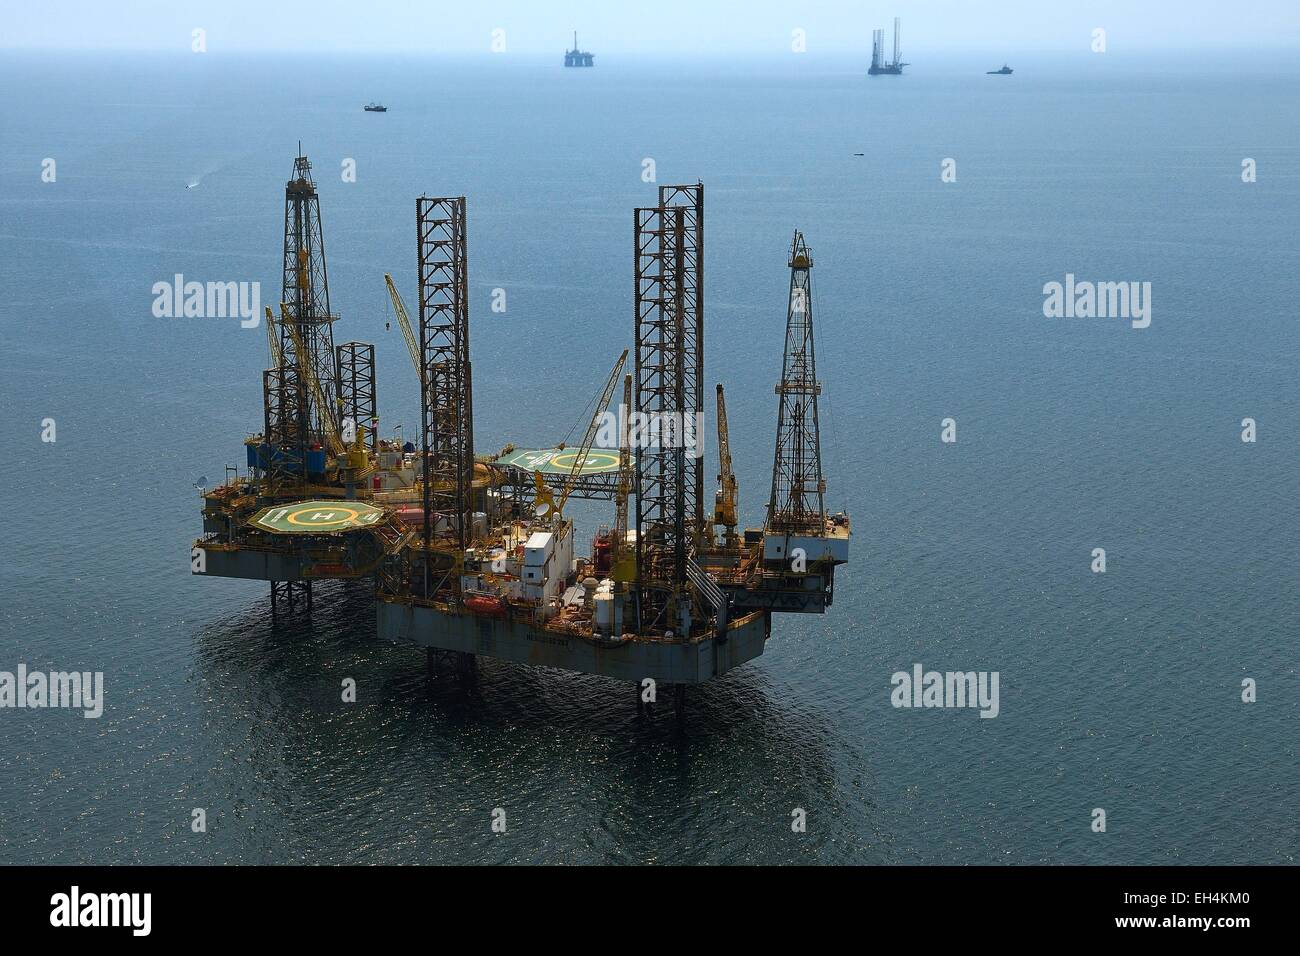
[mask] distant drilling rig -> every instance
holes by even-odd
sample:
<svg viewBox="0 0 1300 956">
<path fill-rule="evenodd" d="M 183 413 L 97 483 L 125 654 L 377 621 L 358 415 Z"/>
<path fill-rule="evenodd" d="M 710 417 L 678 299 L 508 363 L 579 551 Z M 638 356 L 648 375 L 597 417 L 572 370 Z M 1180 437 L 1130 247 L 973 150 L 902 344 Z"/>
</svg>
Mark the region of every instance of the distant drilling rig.
<svg viewBox="0 0 1300 956">
<path fill-rule="evenodd" d="M 482 656 L 678 687 L 706 681 L 762 654 L 776 612 L 822 612 L 832 604 L 834 568 L 848 560 L 849 518 L 825 511 L 818 420 L 810 252 L 797 231 L 790 249 L 785 348 L 771 489 L 763 527 L 737 531 L 738 483 L 732 469 L 723 387 L 717 385 L 718 483 L 712 510 L 706 506 L 700 433 L 704 409 L 704 185 L 661 186 L 656 206 L 634 209 L 632 372 L 624 375 L 627 349 L 613 365 L 579 445 L 474 454 L 466 198 L 417 198 L 418 335 L 390 275 L 384 278 L 416 368 L 421 394 L 420 443 L 378 437 L 372 346 L 352 342 L 334 349 L 318 204 L 306 157 L 299 157 L 286 193 L 284 306 L 270 345 L 273 367 L 264 373 L 265 430 L 248 439 L 248 471 L 204 495 L 204 534 L 191 551 L 195 573 L 270 580 L 273 612 L 280 598 L 311 600 L 312 580 L 374 577 L 379 636 L 427 648 L 431 667 L 443 655 L 467 673 Z M 578 552 L 576 527 L 563 511 L 570 497 L 614 501 L 614 521 L 595 530 L 589 555 Z M 596 444 L 621 381 L 622 397 L 614 440 Z"/>
<path fill-rule="evenodd" d="M 877 29 L 873 31 L 873 43 L 871 64 L 868 70 L 868 75 L 902 75 L 903 67 L 908 65 L 900 60 L 900 19 L 895 16 L 893 26 L 893 53 L 892 60 L 885 60 L 884 29 Z"/>
</svg>

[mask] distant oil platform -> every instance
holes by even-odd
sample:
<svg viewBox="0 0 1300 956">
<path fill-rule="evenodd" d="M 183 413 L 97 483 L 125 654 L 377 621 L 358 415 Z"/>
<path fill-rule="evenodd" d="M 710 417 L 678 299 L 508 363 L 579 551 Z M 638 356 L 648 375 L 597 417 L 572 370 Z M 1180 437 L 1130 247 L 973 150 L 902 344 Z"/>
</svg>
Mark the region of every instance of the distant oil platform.
<svg viewBox="0 0 1300 956">
<path fill-rule="evenodd" d="M 884 39 L 884 29 L 877 29 L 873 31 L 873 47 L 871 64 L 868 71 L 868 75 L 902 75 L 904 65 L 910 65 L 900 61 L 900 18 L 894 17 L 893 53 L 892 60 L 885 60 Z"/>
<path fill-rule="evenodd" d="M 564 61 L 564 67 L 594 67 L 594 54 L 579 49 L 576 31 L 574 33 L 574 44 L 573 49 L 566 51 Z"/>
<path fill-rule="evenodd" d="M 1011 75 L 1014 71 L 1005 63 L 999 70 L 987 71 L 985 75 Z"/>
</svg>

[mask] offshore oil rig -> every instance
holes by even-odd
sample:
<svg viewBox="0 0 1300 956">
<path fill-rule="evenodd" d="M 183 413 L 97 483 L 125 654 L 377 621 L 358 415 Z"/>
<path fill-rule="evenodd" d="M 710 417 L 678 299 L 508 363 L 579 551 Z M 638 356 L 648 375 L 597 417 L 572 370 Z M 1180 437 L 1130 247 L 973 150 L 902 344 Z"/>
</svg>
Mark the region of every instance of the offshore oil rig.
<svg viewBox="0 0 1300 956">
<path fill-rule="evenodd" d="M 575 30 L 574 35 L 574 44 L 573 49 L 565 51 L 564 62 L 564 66 L 570 68 L 594 67 L 594 54 L 586 51 L 581 51 L 578 46 L 577 34 Z"/>
<path fill-rule="evenodd" d="M 893 53 L 892 60 L 885 60 L 884 29 L 877 29 L 873 31 L 872 59 L 867 75 L 902 75 L 904 65 L 909 65 L 900 61 L 900 19 L 895 16 L 893 26 Z"/>
<path fill-rule="evenodd" d="M 480 655 L 642 682 L 648 678 L 677 688 L 711 679 L 762 654 L 775 612 L 821 613 L 833 602 L 835 566 L 848 561 L 850 518 L 826 512 L 821 464 L 812 304 L 812 256 L 800 232 L 791 241 L 784 358 L 770 494 L 763 527 L 738 530 L 738 483 L 732 469 L 723 386 L 717 385 L 718 486 L 707 502 L 700 437 L 704 408 L 704 185 L 660 186 L 656 206 L 634 210 L 632 370 L 625 373 L 628 349 L 614 363 L 579 446 L 474 453 L 465 197 L 417 198 L 418 332 L 390 275 L 384 278 L 422 388 L 420 443 L 379 437 L 373 345 L 353 341 L 335 346 L 318 197 L 306 157 L 298 156 L 286 188 L 282 299 L 278 316 L 266 309 L 270 367 L 263 372 L 263 429 L 246 439 L 246 472 L 231 468 L 223 485 L 202 492 L 204 535 L 192 544 L 192 573 L 270 581 L 272 614 L 311 606 L 314 581 L 373 579 L 379 637 L 427 648 L 431 668 L 442 654 L 469 673 Z M 576 497 L 614 502 L 613 522 L 596 528 L 589 553 L 579 553 L 577 528 L 563 509 Z M 608 408 L 621 383 L 622 400 L 615 415 Z"/>
</svg>

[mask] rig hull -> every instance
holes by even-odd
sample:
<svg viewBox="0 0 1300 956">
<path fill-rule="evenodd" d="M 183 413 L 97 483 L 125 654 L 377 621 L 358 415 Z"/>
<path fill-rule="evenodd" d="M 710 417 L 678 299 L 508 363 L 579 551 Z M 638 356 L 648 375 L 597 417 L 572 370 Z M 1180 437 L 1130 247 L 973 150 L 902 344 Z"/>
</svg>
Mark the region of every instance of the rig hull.
<svg viewBox="0 0 1300 956">
<path fill-rule="evenodd" d="M 282 552 L 225 548 L 208 543 L 200 543 L 195 546 L 203 549 L 205 561 L 205 571 L 192 570 L 195 575 L 268 581 L 299 581 L 308 579 L 309 575 L 304 574 L 305 564 L 300 555 Z"/>
<path fill-rule="evenodd" d="M 377 601 L 377 634 L 382 640 L 489 657 L 536 666 L 552 667 L 635 682 L 648 678 L 666 684 L 696 684 L 708 681 L 762 655 L 770 631 L 770 616 L 762 612 L 747 615 L 732 622 L 724 642 L 711 637 L 680 641 L 630 639 L 618 644 L 601 643 L 515 618 L 498 618 L 411 603 Z"/>
<path fill-rule="evenodd" d="M 210 542 L 197 542 L 195 547 L 204 551 L 205 570 L 201 571 L 191 568 L 194 575 L 279 582 L 313 581 L 327 579 L 359 579 L 373 575 L 372 567 L 358 567 L 352 556 L 333 552 L 300 552 L 231 546 Z"/>
</svg>

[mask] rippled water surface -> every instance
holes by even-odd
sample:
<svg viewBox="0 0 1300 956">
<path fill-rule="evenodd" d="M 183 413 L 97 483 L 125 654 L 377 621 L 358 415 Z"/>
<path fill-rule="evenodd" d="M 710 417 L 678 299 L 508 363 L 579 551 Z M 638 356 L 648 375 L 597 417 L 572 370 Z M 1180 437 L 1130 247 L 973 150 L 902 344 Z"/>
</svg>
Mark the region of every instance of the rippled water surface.
<svg viewBox="0 0 1300 956">
<path fill-rule="evenodd" d="M 580 72 L 528 60 L 236 59 L 11 57 L 0 62 L 0 314 L 6 518 L 0 525 L 0 668 L 103 670 L 105 714 L 0 710 L 0 860 L 8 862 L 1294 862 L 1297 845 L 1297 542 L 1300 538 L 1297 290 L 1300 121 L 1295 63 L 1256 63 L 1248 75 L 1202 74 L 1199 62 L 1090 57 L 1018 63 L 1013 78 L 983 76 L 989 64 L 952 62 L 870 82 L 853 62 L 614 63 Z M 421 652 L 378 643 L 364 585 L 321 588 L 312 622 L 271 626 L 265 585 L 189 577 L 188 543 L 200 528 L 195 479 L 219 480 L 259 421 L 265 336 L 228 319 L 154 319 L 151 285 L 172 278 L 261 281 L 267 302 L 278 293 L 283 191 L 299 142 L 317 166 L 338 340 L 376 341 L 383 427 L 418 428 L 416 380 L 386 304 L 383 271 L 414 296 L 414 196 L 467 194 L 478 450 L 552 443 L 570 430 L 631 334 L 631 207 L 653 203 L 642 160 L 654 158 L 659 181 L 707 183 L 707 378 L 725 382 L 745 521 L 759 522 L 770 475 L 790 231 L 801 227 L 813 249 L 828 502 L 854 514 L 853 554 L 826 617 L 781 617 L 763 658 L 691 693 L 686 719 L 637 715 L 630 685 L 484 660 L 474 686 L 426 676 Z M 890 674 L 913 667 L 999 671 L 1001 715 L 890 707 Z M 1152 282 L 1152 325 L 1043 318 L 1042 285 L 1065 277 Z M 944 417 L 958 420 L 958 443 L 939 443 Z M 1242 157 L 1258 161 L 1259 182 L 1240 182 Z M 1259 442 L 1240 442 L 1242 418 L 1258 421 Z M 1258 680 L 1258 703 L 1240 702 L 1242 679 Z M 1109 555 L 1104 576 L 1088 571 L 1094 547 Z M 356 679 L 358 703 L 341 703 L 340 682 Z M 44 157 L 57 160 L 57 183 L 39 181 Z M 38 440 L 45 417 L 57 420 L 57 443 Z M 957 182 L 939 181 L 944 157 L 957 160 Z M 808 811 L 807 833 L 791 832 L 792 809 Z M 489 310 L 496 287 L 508 290 L 507 313 Z M 1088 828 L 1095 807 L 1108 813 L 1106 834 Z M 490 832 L 495 807 L 507 811 L 507 833 Z M 207 834 L 189 829 L 197 807 L 207 810 Z M 384 116 L 360 111 L 371 97 L 390 105 Z"/>
</svg>

